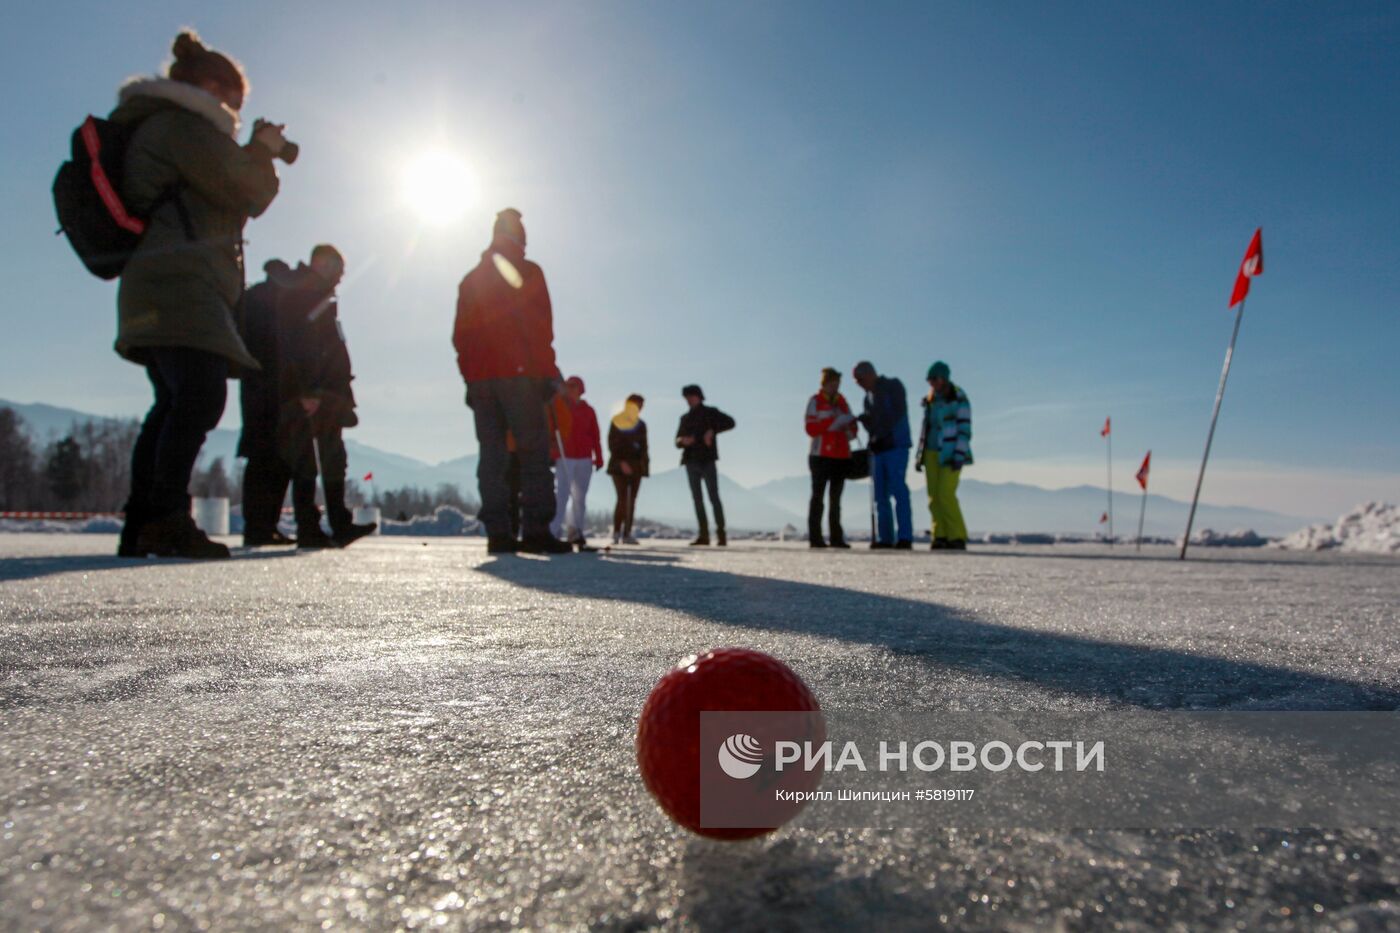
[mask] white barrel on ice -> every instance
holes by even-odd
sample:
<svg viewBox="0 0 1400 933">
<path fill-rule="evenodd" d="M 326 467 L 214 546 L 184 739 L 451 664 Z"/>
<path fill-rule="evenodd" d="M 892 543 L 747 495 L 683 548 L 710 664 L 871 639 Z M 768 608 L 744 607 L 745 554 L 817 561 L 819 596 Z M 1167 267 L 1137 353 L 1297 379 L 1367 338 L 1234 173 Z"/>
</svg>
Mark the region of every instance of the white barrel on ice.
<svg viewBox="0 0 1400 933">
<path fill-rule="evenodd" d="M 225 497 L 209 498 L 192 498 L 191 506 L 192 516 L 197 527 L 207 535 L 212 536 L 229 535 L 229 499 Z"/>
<path fill-rule="evenodd" d="M 374 523 L 377 525 L 381 524 L 381 511 L 378 507 L 368 506 L 358 506 L 353 511 L 353 521 L 357 524 L 363 524 Z M 380 529 L 376 528 L 374 534 L 380 534 Z"/>
</svg>

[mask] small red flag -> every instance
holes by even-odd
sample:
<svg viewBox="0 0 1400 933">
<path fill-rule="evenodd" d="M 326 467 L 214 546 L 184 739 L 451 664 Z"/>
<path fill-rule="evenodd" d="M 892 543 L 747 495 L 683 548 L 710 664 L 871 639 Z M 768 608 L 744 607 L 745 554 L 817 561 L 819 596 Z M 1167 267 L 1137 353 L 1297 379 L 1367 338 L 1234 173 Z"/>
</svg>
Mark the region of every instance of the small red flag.
<svg viewBox="0 0 1400 933">
<path fill-rule="evenodd" d="M 1111 417 L 1106 419 L 1101 431 L 1101 437 L 1108 437 L 1111 433 Z"/>
<path fill-rule="evenodd" d="M 1230 301 L 1230 309 L 1234 307 L 1246 298 L 1250 287 L 1250 280 L 1264 271 L 1264 264 L 1262 250 L 1262 228 L 1257 228 L 1250 242 L 1239 270 Z"/>
<path fill-rule="evenodd" d="M 364 481 L 368 482 L 373 480 L 373 471 L 366 473 L 364 477 Z"/>
<path fill-rule="evenodd" d="M 1148 485 L 1148 480 L 1150 469 L 1150 465 L 1151 451 L 1148 451 L 1136 475 L 1137 482 L 1145 492 Z"/>
<path fill-rule="evenodd" d="M 1106 524 L 1109 519 L 1108 512 L 1103 512 L 1099 521 L 1099 524 Z"/>
</svg>

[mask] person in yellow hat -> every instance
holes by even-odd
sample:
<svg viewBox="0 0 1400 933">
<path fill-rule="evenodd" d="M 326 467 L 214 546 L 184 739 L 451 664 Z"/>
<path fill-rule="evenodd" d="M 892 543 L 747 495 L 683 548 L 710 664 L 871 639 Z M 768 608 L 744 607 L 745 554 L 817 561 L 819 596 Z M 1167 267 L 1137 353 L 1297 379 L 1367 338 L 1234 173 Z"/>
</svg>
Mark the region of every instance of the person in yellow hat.
<svg viewBox="0 0 1400 933">
<path fill-rule="evenodd" d="M 612 418 L 608 438 L 609 459 L 607 470 L 614 483 L 617 501 L 614 512 L 612 544 L 639 544 L 633 534 L 636 503 L 642 479 L 649 475 L 649 457 L 647 427 L 640 415 L 646 399 L 639 394 L 632 394 L 627 399 L 622 410 Z"/>
</svg>

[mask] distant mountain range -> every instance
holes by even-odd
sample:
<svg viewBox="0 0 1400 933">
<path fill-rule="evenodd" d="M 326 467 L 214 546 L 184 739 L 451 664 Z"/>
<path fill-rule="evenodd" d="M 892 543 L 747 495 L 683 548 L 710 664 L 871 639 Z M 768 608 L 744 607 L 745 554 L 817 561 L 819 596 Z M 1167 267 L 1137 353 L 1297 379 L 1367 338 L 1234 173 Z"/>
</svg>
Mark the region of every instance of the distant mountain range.
<svg viewBox="0 0 1400 933">
<path fill-rule="evenodd" d="M 972 532 L 1040 532 L 1089 535 L 1101 529 L 1096 523 L 1105 506 L 1107 493 L 1101 487 L 1081 486 L 1054 490 L 1018 483 L 987 483 L 968 477 L 960 484 L 959 497 Z M 784 477 L 750 488 L 721 475 L 721 494 L 731 528 L 774 532 L 788 525 L 804 530 L 810 484 L 808 476 Z M 346 441 L 352 479 L 372 472 L 378 489 L 414 486 L 431 489 L 443 483 L 456 484 L 464 493 L 475 494 L 477 456 L 468 455 L 433 464 L 352 441 L 353 431 Z M 694 528 L 695 520 L 685 471 L 669 468 L 646 480 L 638 498 L 638 516 L 682 528 Z M 1286 535 L 1309 523 L 1310 519 L 1263 510 L 1201 504 L 1195 527 L 1228 530 L 1250 528 L 1266 536 Z M 0 400 L 0 407 L 9 407 L 23 418 L 37 441 L 45 441 L 66 434 L 75 423 L 101 418 L 77 411 L 38 403 L 23 404 Z M 1146 535 L 1176 537 L 1184 527 L 1189 504 L 1162 496 L 1148 496 Z M 844 499 L 845 525 L 853 531 L 869 527 L 869 483 L 850 483 Z M 206 465 L 218 456 L 233 464 L 238 432 L 219 428 L 209 435 L 201 459 Z M 1114 497 L 1116 530 L 1121 537 L 1135 533 L 1140 496 L 1122 492 Z M 596 473 L 589 495 L 589 512 L 611 511 L 616 498 L 608 475 Z M 916 528 L 927 529 L 928 522 L 920 476 L 910 475 Z M 655 458 L 657 466 L 671 458 L 669 448 Z"/>
</svg>

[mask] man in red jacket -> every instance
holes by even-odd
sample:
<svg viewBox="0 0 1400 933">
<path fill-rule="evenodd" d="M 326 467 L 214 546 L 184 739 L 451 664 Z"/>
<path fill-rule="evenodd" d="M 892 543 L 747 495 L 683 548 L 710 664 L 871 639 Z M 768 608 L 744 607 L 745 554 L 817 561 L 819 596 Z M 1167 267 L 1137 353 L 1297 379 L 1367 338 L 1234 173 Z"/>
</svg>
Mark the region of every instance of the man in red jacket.
<svg viewBox="0 0 1400 933">
<path fill-rule="evenodd" d="M 479 517 L 487 529 L 489 552 L 568 553 L 573 549 L 549 532 L 555 508 L 549 462 L 550 441 L 545 406 L 558 391 L 560 376 L 553 349 L 552 306 L 541 267 L 525 258 L 526 236 L 519 210 L 505 209 L 496 216 L 491 245 L 482 253 L 480 262 L 460 283 L 453 339 L 459 368 L 467 387 L 467 403 L 473 411 L 479 448 L 478 482 L 482 505 Z M 506 434 L 513 436 L 521 470 L 522 538 L 517 543 L 510 529 Z"/>
<path fill-rule="evenodd" d="M 572 376 L 566 381 L 564 391 L 555 401 L 556 446 L 552 452 L 555 458 L 556 486 L 556 510 L 550 529 L 553 535 L 581 548 L 586 548 L 586 500 L 592 472 L 602 469 L 603 463 L 599 425 L 595 410 L 582 399 L 586 386 L 580 376 Z"/>
</svg>

